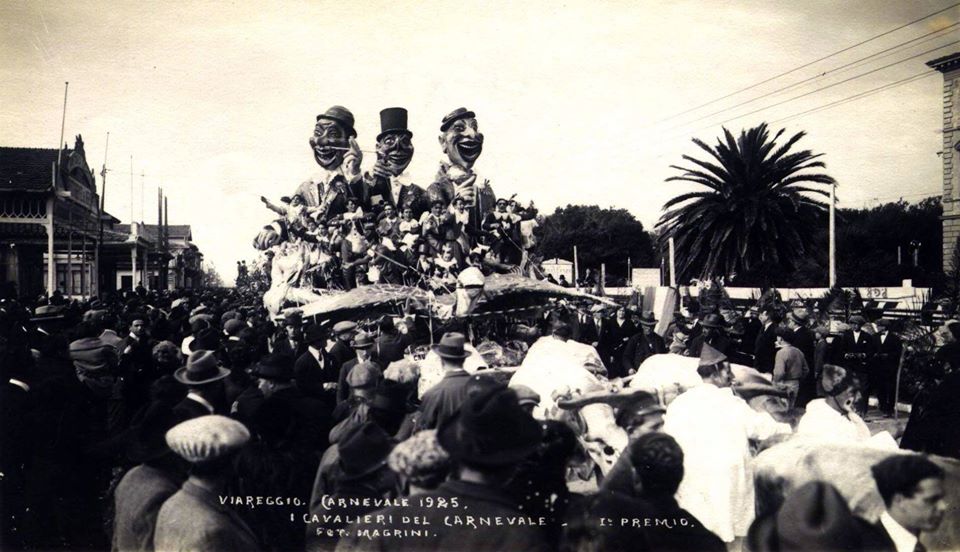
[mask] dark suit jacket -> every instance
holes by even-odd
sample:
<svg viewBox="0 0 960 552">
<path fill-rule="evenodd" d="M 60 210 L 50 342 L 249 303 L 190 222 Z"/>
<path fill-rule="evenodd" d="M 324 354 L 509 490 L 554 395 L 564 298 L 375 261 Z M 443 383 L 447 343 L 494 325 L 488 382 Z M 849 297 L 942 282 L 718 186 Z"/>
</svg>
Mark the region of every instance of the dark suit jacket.
<svg viewBox="0 0 960 552">
<path fill-rule="evenodd" d="M 720 352 L 729 357 L 732 355 L 733 351 L 732 341 L 725 334 L 714 335 L 707 340 L 705 332 L 689 340 L 688 349 L 689 355 L 693 357 L 699 357 L 702 351 L 703 345 L 705 342 L 709 344 Z"/>
<path fill-rule="evenodd" d="M 815 337 L 810 329 L 805 327 L 800 327 L 794 331 L 795 339 L 794 346 L 798 348 L 803 354 L 809 366 L 813 366 L 815 342 Z"/>
<path fill-rule="evenodd" d="M 754 349 L 754 368 L 762 372 L 768 373 L 772 373 L 776 354 L 776 337 L 775 332 L 778 324 L 770 324 L 766 329 L 761 331 L 757 337 Z"/>
<path fill-rule="evenodd" d="M 899 363 L 900 356 L 902 352 L 902 340 L 896 335 L 892 333 L 888 333 L 882 344 L 880 335 L 875 336 L 874 339 L 877 345 L 877 359 L 880 364 L 887 369 L 896 368 Z"/>
<path fill-rule="evenodd" d="M 960 459 L 960 431 L 956 431 L 960 424 L 960 400 L 956 400 L 960 393 L 960 372 L 953 372 L 944 378 L 942 382 L 926 395 L 926 400 L 916 400 L 901 441 L 901 448 Z"/>
<path fill-rule="evenodd" d="M 422 398 L 420 409 L 420 415 L 417 419 L 415 430 L 434 429 L 460 409 L 467 397 L 466 383 L 470 380 L 470 374 L 463 370 L 455 370 L 446 372 L 441 381 L 425 392 Z"/>
<path fill-rule="evenodd" d="M 877 350 L 874 336 L 872 336 L 865 331 L 861 331 L 859 336 L 856 340 L 852 330 L 848 330 L 843 333 L 839 341 L 838 360 L 851 368 L 860 370 L 867 369 L 868 365 L 873 361 Z"/>
<path fill-rule="evenodd" d="M 374 347 L 374 356 L 379 359 L 383 367 L 387 368 L 391 362 L 395 362 L 404 358 L 404 352 L 407 346 L 407 341 L 404 336 L 398 332 L 394 334 L 383 334 L 377 338 Z"/>
<path fill-rule="evenodd" d="M 412 209 L 414 218 L 419 219 L 422 213 L 430 208 L 426 190 L 415 184 L 410 184 L 402 187 L 398 198 L 393 197 L 392 187 L 388 179 L 367 174 L 364 178 L 366 184 L 364 209 L 373 212 L 380 212 L 385 204 L 393 205 L 400 216 L 404 208 L 408 207 Z"/>
<path fill-rule="evenodd" d="M 337 382 L 339 373 L 338 367 L 333 366 L 333 362 L 325 351 L 320 350 L 320 363 L 314 356 L 309 350 L 298 357 L 294 366 L 295 379 L 298 387 L 305 395 L 317 397 L 326 396 L 323 386 L 324 384 Z"/>
<path fill-rule="evenodd" d="M 210 414 L 209 410 L 205 406 L 190 398 L 184 398 L 181 402 L 174 406 L 173 411 L 174 416 L 178 423 Z"/>
<path fill-rule="evenodd" d="M 637 369 L 647 357 L 657 354 L 663 354 L 667 352 L 666 346 L 662 337 L 655 333 L 648 335 L 642 331 L 631 337 L 628 341 L 625 347 L 622 359 L 622 367 L 628 371 Z"/>
<path fill-rule="evenodd" d="M 860 527 L 861 545 L 860 549 L 872 552 L 896 552 L 895 544 L 884 527 L 879 521 L 875 523 L 870 523 L 859 518 L 857 520 Z"/>
</svg>

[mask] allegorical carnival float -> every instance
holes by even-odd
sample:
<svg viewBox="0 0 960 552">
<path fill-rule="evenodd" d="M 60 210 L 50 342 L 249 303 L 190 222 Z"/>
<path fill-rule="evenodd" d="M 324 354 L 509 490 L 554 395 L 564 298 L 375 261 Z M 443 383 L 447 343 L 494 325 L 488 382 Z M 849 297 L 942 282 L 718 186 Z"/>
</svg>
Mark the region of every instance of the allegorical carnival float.
<svg viewBox="0 0 960 552">
<path fill-rule="evenodd" d="M 261 270 L 269 275 L 269 288 L 262 294 L 265 307 L 277 320 L 293 314 L 328 326 L 349 319 L 374 333 L 382 317 L 393 317 L 403 332 L 421 328 L 423 338 L 409 347 L 406 359 L 385 368 L 387 377 L 392 373 L 419 379 L 419 395 L 442 377 L 441 360 L 429 349 L 435 336 L 449 328 L 466 333 L 473 353 L 464 367 L 469 372 L 484 370 L 515 386 L 526 386 L 541 396 L 534 417 L 567 420 L 576 431 L 585 453 L 583 467 L 570 473 L 584 479 L 609 473 L 629 438 L 615 422 L 616 410 L 640 390 L 653 394 L 664 408 L 682 392 L 702 384 L 696 359 L 669 353 L 651 356 L 626 378 L 610 378 L 594 346 L 552 336 L 549 329 L 578 324 L 578 320 L 621 305 L 604 297 L 546 281 L 534 255 L 536 215 L 532 202 L 526 208 L 513 198 L 498 198 L 490 181 L 473 170 L 485 144 L 474 112 L 459 107 L 441 120 L 439 139 L 443 156 L 434 181 L 425 188 L 411 181 L 405 172 L 415 152 L 404 108 L 386 108 L 380 113 L 381 131 L 376 138 L 374 167 L 361 173 L 362 155 L 351 111 L 335 105 L 317 117 L 310 144 L 319 172 L 277 202 L 262 196 L 262 203 L 280 217 L 263 228 L 254 240 Z M 830 481 L 842 492 L 856 514 L 875 520 L 882 508 L 880 496 L 870 482 L 869 466 L 887 455 L 901 453 L 889 435 L 868 441 L 825 445 L 795 435 L 780 443 L 757 443 L 756 473 L 758 514 L 775 509 L 789 491 L 814 478 Z M 736 393 L 752 407 L 779 421 L 796 422 L 782 391 L 772 384 L 770 376 L 747 366 L 732 364 Z M 946 542 L 960 544 L 960 522 L 945 520 L 937 534 Z M 936 462 L 948 468 L 948 487 L 960 491 L 960 463 L 938 457 Z M 676 304 L 670 303 L 662 315 L 670 316 Z"/>
</svg>

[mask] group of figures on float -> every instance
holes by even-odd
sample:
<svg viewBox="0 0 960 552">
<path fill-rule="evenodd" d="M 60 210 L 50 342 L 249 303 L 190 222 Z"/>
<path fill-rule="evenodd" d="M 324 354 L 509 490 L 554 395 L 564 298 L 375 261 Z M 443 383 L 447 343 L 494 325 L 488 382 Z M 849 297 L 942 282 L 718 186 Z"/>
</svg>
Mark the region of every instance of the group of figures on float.
<svg viewBox="0 0 960 552">
<path fill-rule="evenodd" d="M 319 297 L 323 289 L 348 290 L 370 283 L 402 284 L 444 292 L 454 290 L 459 272 L 473 266 L 485 273 L 524 273 L 536 265 L 530 261 L 537 212 L 532 203 L 524 207 L 514 199 L 497 198 L 488 180 L 475 173 L 474 167 L 485 143 L 474 112 L 460 107 L 442 118 L 439 139 L 444 156 L 432 183 L 425 188 L 412 181 L 407 171 L 414 155 L 413 134 L 408 128 L 406 108 L 384 108 L 380 113 L 381 131 L 376 138 L 376 162 L 370 171 L 361 172 L 362 151 L 357 142 L 353 113 L 341 106 L 334 106 L 317 116 L 314 132 L 309 141 L 319 171 L 290 194 L 275 201 L 262 195 L 261 202 L 280 217 L 262 229 L 254 241 L 254 247 L 261 251 L 272 281 L 264 301 L 274 312 L 288 302 L 307 303 Z"/>
</svg>

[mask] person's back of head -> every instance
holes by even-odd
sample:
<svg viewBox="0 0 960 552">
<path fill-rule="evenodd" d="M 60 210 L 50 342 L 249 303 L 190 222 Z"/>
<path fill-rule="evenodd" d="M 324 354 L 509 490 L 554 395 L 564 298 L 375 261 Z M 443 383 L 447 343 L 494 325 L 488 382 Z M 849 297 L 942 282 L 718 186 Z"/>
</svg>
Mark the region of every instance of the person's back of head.
<svg viewBox="0 0 960 552">
<path fill-rule="evenodd" d="M 666 433 L 658 432 L 652 432 L 641 436 L 628 448 L 630 462 L 637 477 L 637 485 L 643 497 L 652 498 L 665 498 L 674 496 L 684 475 L 683 461 L 684 457 L 683 451 L 675 439 Z"/>
</svg>

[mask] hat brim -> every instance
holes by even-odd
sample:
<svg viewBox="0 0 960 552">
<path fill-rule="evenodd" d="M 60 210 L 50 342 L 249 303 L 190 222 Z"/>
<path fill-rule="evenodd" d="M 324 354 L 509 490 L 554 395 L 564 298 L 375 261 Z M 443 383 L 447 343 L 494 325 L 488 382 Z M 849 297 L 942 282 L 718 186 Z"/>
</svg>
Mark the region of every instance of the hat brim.
<svg viewBox="0 0 960 552">
<path fill-rule="evenodd" d="M 472 352 L 465 350 L 460 354 L 444 352 L 438 348 L 440 347 L 436 345 L 431 348 L 436 354 L 442 358 L 457 359 L 465 359 L 473 354 Z"/>
<path fill-rule="evenodd" d="M 413 136 L 412 132 L 406 129 L 387 129 L 378 134 L 375 141 L 380 141 L 383 137 L 389 134 L 403 134 L 409 137 Z"/>
<path fill-rule="evenodd" d="M 643 326 L 656 326 L 658 322 L 658 320 L 645 320 L 641 319 L 639 323 Z"/>
<path fill-rule="evenodd" d="M 29 318 L 30 322 L 38 322 L 47 321 L 60 320 L 65 318 L 64 314 L 58 313 L 59 314 L 45 315 L 36 316 Z"/>
<path fill-rule="evenodd" d="M 728 327 L 725 325 L 727 324 L 720 323 L 722 324 L 708 324 L 701 321 L 701 325 L 705 328 L 719 329 Z"/>
<path fill-rule="evenodd" d="M 507 466 L 519 463 L 528 457 L 539 448 L 542 438 L 541 434 L 533 435 L 533 430 L 530 435 L 517 440 L 522 444 L 516 447 L 493 452 L 482 452 L 459 438 L 458 431 L 461 414 L 458 412 L 440 424 L 437 433 L 437 439 L 443 449 L 448 452 L 451 458 L 458 461 L 465 461 L 470 464 L 488 467 L 496 467 Z M 534 421 L 531 427 L 539 428 L 539 424 Z"/>
<path fill-rule="evenodd" d="M 321 114 L 316 117 L 317 122 L 324 119 L 328 120 L 333 121 L 341 125 L 346 129 L 351 138 L 357 138 L 357 133 L 352 124 L 344 119 L 326 114 Z"/>
<path fill-rule="evenodd" d="M 217 375 L 201 380 L 191 380 L 186 378 L 187 368 L 185 367 L 180 368 L 174 372 L 174 378 L 181 383 L 192 386 L 201 385 L 218 381 L 225 378 L 230 375 L 231 371 L 228 369 L 221 366 L 216 367 L 218 371 Z"/>
<path fill-rule="evenodd" d="M 468 110 L 453 117 L 446 121 L 442 123 L 440 128 L 441 132 L 446 132 L 455 122 L 459 120 L 471 118 L 475 118 L 476 116 L 474 112 Z"/>
<path fill-rule="evenodd" d="M 356 349 L 368 349 L 373 347 L 374 343 L 372 342 L 364 344 L 359 344 L 351 342 L 351 348 Z"/>
</svg>

